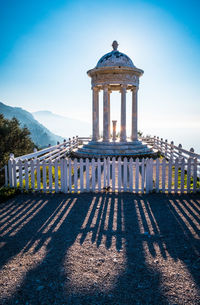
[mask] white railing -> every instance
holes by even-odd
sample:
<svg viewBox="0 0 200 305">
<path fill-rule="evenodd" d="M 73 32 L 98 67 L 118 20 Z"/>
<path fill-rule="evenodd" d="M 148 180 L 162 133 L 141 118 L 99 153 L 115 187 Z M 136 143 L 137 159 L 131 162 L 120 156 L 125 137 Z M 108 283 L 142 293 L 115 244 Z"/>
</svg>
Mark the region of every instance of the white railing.
<svg viewBox="0 0 200 305">
<path fill-rule="evenodd" d="M 64 140 L 63 144 L 58 142 L 57 145 L 53 146 L 48 146 L 50 147 L 37 151 L 35 148 L 34 152 L 29 154 L 16 157 L 15 158 L 13 154 L 11 154 L 11 159 L 14 159 L 15 161 L 22 160 L 29 160 L 29 161 L 33 159 L 45 160 L 54 159 L 59 159 L 66 156 L 66 155 L 74 149 L 77 148 L 81 141 L 82 141 L 86 138 L 78 138 L 78 136 L 72 138 L 71 139 L 70 137 L 68 141 Z"/>
<path fill-rule="evenodd" d="M 185 158 L 183 159 L 187 160 L 190 158 L 197 158 L 200 162 L 200 155 L 195 153 L 193 148 L 192 148 L 189 150 L 183 149 L 181 144 L 177 145 L 179 146 L 174 145 L 174 143 L 173 141 L 169 143 L 168 140 L 165 140 L 164 142 L 163 138 L 161 138 L 154 136 L 155 137 L 146 136 L 148 137 L 144 137 L 140 138 L 145 142 L 147 143 L 147 144 L 150 148 L 158 150 L 162 155 L 168 159 L 173 159 L 174 161 L 177 157 L 181 159 L 181 158 Z"/>
<path fill-rule="evenodd" d="M 48 192 L 62 192 L 64 193 L 108 190 L 121 192 L 126 191 L 138 193 L 148 193 L 153 191 L 158 192 L 176 192 L 187 193 L 200 191 L 199 178 L 198 180 L 197 173 L 200 168 L 200 163 L 197 159 L 189 158 L 188 160 L 177 158 L 175 160 L 157 159 L 156 160 L 150 159 L 135 160 L 126 158 L 122 159 L 109 158 L 101 160 L 77 159 L 64 158 L 60 159 L 45 159 L 41 160 L 40 158 L 31 160 L 11 159 L 9 162 L 9 185 L 12 187 L 18 187 L 22 190 L 28 190 Z"/>
</svg>

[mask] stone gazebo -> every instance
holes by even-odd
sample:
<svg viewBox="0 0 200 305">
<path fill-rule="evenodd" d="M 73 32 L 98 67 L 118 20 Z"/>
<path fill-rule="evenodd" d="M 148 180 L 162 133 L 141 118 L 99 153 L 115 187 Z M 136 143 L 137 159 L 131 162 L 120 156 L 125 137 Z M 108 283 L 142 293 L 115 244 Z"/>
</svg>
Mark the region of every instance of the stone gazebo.
<svg viewBox="0 0 200 305">
<path fill-rule="evenodd" d="M 92 79 L 93 104 L 92 135 L 92 140 L 76 151 L 76 155 L 83 157 L 118 156 L 126 156 L 145 155 L 152 154 L 152 151 L 144 144 L 140 141 L 138 141 L 137 128 L 137 94 L 139 87 L 139 77 L 143 74 L 143 70 L 136 68 L 130 58 L 117 50 L 118 46 L 117 40 L 112 43 L 113 50 L 109 53 L 105 54 L 98 62 L 96 67 L 88 71 L 87 73 Z M 121 94 L 121 113 L 120 138 L 116 139 L 116 121 L 112 122 L 113 127 L 111 132 L 110 111 L 110 96 L 112 91 L 119 91 Z M 127 90 L 132 90 L 132 112 L 130 113 L 132 125 L 131 130 L 131 138 L 127 138 L 126 127 L 126 96 Z M 99 91 L 103 89 L 103 138 L 100 138 L 99 121 Z"/>
</svg>

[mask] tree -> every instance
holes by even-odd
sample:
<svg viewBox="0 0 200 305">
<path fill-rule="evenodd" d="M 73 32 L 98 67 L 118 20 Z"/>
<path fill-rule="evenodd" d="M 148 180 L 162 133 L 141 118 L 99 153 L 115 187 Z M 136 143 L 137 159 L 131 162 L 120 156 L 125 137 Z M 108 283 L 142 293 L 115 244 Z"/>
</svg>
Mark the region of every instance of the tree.
<svg viewBox="0 0 200 305">
<path fill-rule="evenodd" d="M 32 141 L 30 137 L 30 133 L 28 129 L 26 127 L 22 128 L 20 126 L 19 122 L 16 118 L 12 118 L 11 120 L 4 118 L 3 114 L 0 114 L 0 169 L 8 162 L 10 154 L 12 153 L 16 156 L 18 156 L 26 154 L 33 152 L 35 145 Z"/>
</svg>

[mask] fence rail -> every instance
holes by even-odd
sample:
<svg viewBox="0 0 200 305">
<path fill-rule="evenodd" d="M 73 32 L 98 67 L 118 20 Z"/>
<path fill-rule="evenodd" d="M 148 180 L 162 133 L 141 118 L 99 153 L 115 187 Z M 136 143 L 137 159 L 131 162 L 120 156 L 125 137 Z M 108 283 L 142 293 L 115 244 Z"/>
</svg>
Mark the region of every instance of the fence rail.
<svg viewBox="0 0 200 305">
<path fill-rule="evenodd" d="M 177 158 L 175 160 L 157 159 L 156 160 L 150 159 L 135 160 L 126 158 L 122 159 L 109 158 L 101 160 L 77 159 L 63 158 L 51 160 L 40 159 L 24 160 L 9 160 L 9 185 L 12 187 L 18 187 L 24 190 L 29 190 L 49 192 L 61 192 L 65 193 L 91 191 L 111 190 L 112 191 L 127 191 L 137 193 L 148 193 L 153 191 L 158 192 L 176 192 L 187 193 L 200 191 L 199 179 L 196 172 L 200 169 L 200 163 L 197 159 L 189 158 L 188 160 Z"/>
</svg>

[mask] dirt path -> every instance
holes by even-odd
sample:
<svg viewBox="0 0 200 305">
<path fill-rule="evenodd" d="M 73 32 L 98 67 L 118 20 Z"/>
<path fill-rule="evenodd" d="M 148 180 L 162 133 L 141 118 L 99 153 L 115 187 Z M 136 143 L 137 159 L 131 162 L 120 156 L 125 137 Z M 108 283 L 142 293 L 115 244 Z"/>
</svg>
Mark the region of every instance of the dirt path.
<svg viewBox="0 0 200 305">
<path fill-rule="evenodd" d="M 71 195 L 21 195 L 0 206 L 0 304 L 22 304 L 26 305 L 35 304 L 116 304 L 200 304 L 200 275 L 200 195 L 187 196 L 154 194 L 148 195 L 143 195 L 103 193 Z"/>
</svg>

